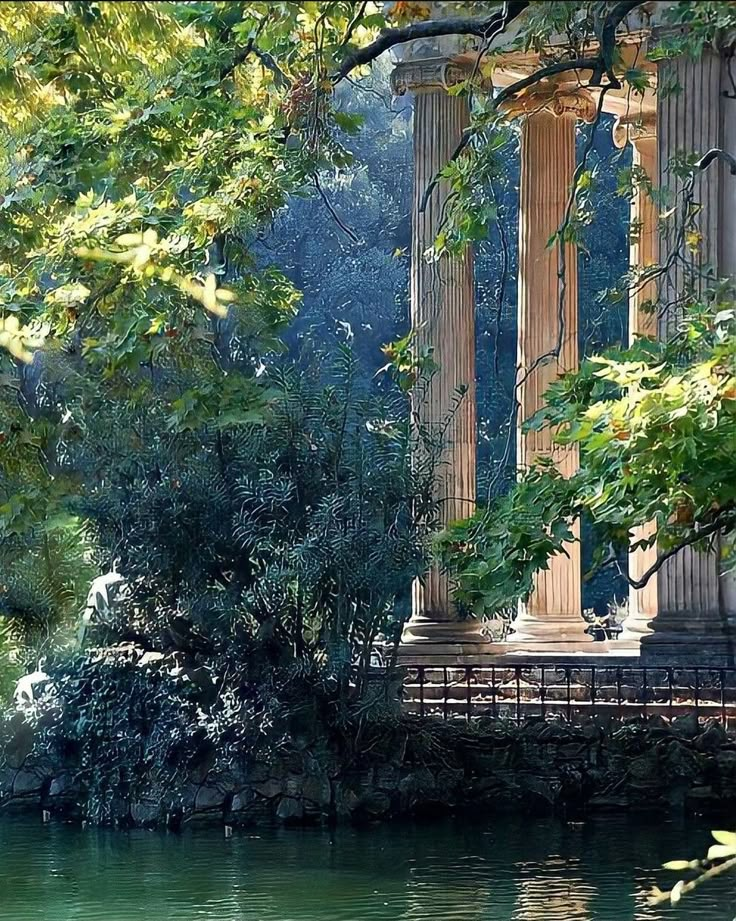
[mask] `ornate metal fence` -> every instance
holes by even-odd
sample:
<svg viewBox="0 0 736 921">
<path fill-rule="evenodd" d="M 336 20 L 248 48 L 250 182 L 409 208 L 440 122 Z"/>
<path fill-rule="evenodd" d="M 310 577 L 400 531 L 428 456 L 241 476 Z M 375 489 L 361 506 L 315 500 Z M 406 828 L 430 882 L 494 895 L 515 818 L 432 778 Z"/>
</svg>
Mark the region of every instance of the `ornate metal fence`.
<svg viewBox="0 0 736 921">
<path fill-rule="evenodd" d="M 407 711 L 426 717 L 477 719 L 487 717 L 512 720 L 518 723 L 530 718 L 549 719 L 557 716 L 573 723 L 592 716 L 598 719 L 646 717 L 657 714 L 669 720 L 690 713 L 699 718 L 715 717 L 726 726 L 736 727 L 736 667 L 643 666 L 539 663 L 539 664 L 449 667 L 416 666 L 408 668 L 403 687 L 403 706 Z"/>
</svg>

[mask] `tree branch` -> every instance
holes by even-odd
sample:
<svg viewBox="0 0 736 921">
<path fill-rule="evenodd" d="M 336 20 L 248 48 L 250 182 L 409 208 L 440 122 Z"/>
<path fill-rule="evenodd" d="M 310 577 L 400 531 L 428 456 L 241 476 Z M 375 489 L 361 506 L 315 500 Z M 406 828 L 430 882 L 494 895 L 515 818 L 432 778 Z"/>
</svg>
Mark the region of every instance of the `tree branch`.
<svg viewBox="0 0 736 921">
<path fill-rule="evenodd" d="M 641 589 L 645 587 L 653 575 L 661 569 L 665 562 L 687 547 L 696 544 L 705 538 L 726 528 L 736 524 L 736 515 L 732 510 L 719 516 L 709 524 L 704 526 L 684 539 L 677 545 L 658 556 L 656 561 L 643 573 L 640 579 L 633 579 L 627 576 L 628 583 L 635 589 Z"/>
<path fill-rule="evenodd" d="M 602 28 L 600 37 L 599 64 L 601 72 L 595 72 L 593 85 L 599 85 L 604 72 L 608 77 L 610 82 L 616 89 L 620 85 L 613 69 L 613 57 L 615 48 L 616 32 L 619 26 L 628 15 L 636 8 L 643 4 L 638 0 L 621 0 L 612 10 L 607 17 Z"/>
<path fill-rule="evenodd" d="M 313 182 L 318 193 L 329 213 L 342 232 L 354 243 L 360 243 L 361 241 L 357 234 L 348 226 L 343 222 L 320 183 L 319 177 L 316 172 L 313 176 Z"/>
<path fill-rule="evenodd" d="M 597 56 L 555 62 L 540 68 L 532 74 L 509 85 L 499 92 L 494 99 L 494 106 L 497 110 L 502 104 L 523 90 L 550 76 L 572 71 L 590 71 L 595 72 L 600 60 Z"/>
<path fill-rule="evenodd" d="M 347 56 L 332 79 L 334 83 L 338 83 L 358 67 L 370 63 L 390 48 L 415 40 L 450 35 L 472 35 L 483 38 L 498 28 L 504 21 L 508 23 L 520 15 L 529 5 L 528 0 L 515 0 L 489 17 L 481 18 L 454 17 L 411 23 L 405 27 L 384 29 L 373 42 Z"/>
<path fill-rule="evenodd" d="M 643 0 L 622 0 L 608 15 L 602 27 L 598 55 L 554 62 L 539 69 L 532 74 L 513 83 L 497 94 L 494 100 L 494 106 L 497 110 L 503 103 L 518 93 L 551 76 L 572 71 L 591 71 L 591 76 L 587 86 L 600 87 L 604 73 L 608 76 L 609 82 L 607 89 L 620 88 L 620 83 L 613 70 L 613 55 L 615 48 L 616 31 L 625 17 L 637 7 L 642 5 Z M 452 163 L 461 155 L 472 138 L 473 132 L 471 128 L 466 130 L 448 162 Z M 430 182 L 421 199 L 420 211 L 424 211 L 430 197 L 438 182 L 436 175 Z M 508 21 L 515 17 L 510 15 Z"/>
<path fill-rule="evenodd" d="M 705 153 L 695 165 L 695 169 L 704 170 L 709 167 L 712 162 L 716 160 L 720 160 L 729 166 L 731 175 L 736 175 L 736 157 L 725 151 L 719 148 L 712 148 Z"/>
</svg>

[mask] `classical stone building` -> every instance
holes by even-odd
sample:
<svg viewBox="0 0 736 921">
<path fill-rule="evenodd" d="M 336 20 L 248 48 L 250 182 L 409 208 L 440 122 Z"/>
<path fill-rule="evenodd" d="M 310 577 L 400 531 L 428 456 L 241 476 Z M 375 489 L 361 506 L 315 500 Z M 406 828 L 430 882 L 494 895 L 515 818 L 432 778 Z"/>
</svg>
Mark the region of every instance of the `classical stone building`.
<svg viewBox="0 0 736 921">
<path fill-rule="evenodd" d="M 644 170 L 656 187 L 677 185 L 667 166 L 674 153 L 702 154 L 715 146 L 736 152 L 736 107 L 727 54 L 706 49 L 699 58 L 681 57 L 655 65 L 645 58 L 651 33 L 641 30 L 624 38 L 624 58 L 649 72 L 650 86 L 641 96 L 627 88 L 604 93 L 586 87 L 587 73 L 549 78 L 507 100 L 507 114 L 520 121 L 521 159 L 518 289 L 517 391 L 519 424 L 541 406 L 547 384 L 578 363 L 578 270 L 573 245 L 567 245 L 564 285 L 560 285 L 558 252 L 547 243 L 563 222 L 575 170 L 576 124 L 595 119 L 598 109 L 615 116 L 614 142 L 632 146 L 634 163 Z M 580 544 L 575 541 L 538 576 L 532 596 L 516 618 L 512 633 L 504 643 L 490 643 L 482 634 L 477 621 L 457 618 L 447 577 L 436 569 L 414 587 L 413 615 L 404 632 L 400 654 L 407 663 L 482 663 L 509 656 L 631 656 L 658 661 L 730 662 L 727 616 L 734 613 L 734 587 L 719 570 L 718 547 L 707 553 L 685 549 L 667 562 L 642 590 L 630 592 L 630 612 L 622 636 L 617 642 L 593 643 L 582 615 Z M 393 73 L 394 92 L 414 96 L 414 182 L 411 312 L 419 345 L 432 345 L 440 368 L 415 408 L 426 427 L 448 426 L 437 488 L 444 522 L 470 515 L 475 505 L 476 455 L 474 288 L 472 254 L 430 262 L 424 257 L 441 225 L 450 190 L 436 175 L 453 155 L 469 122 L 468 97 L 447 92 L 477 70 L 478 53 L 444 38 L 409 43 Z M 721 162 L 701 174 L 694 191 L 700 207 L 696 218 L 703 241 L 700 258 L 722 276 L 736 271 L 736 179 Z M 665 259 L 677 243 L 661 236 L 659 215 L 649 196 L 640 193 L 633 204 L 631 262 L 642 267 Z M 549 455 L 567 476 L 577 468 L 576 451 L 554 445 L 549 430 L 524 434 L 518 428 L 517 457 L 520 466 Z M 630 335 L 667 336 L 674 317 L 643 312 L 642 305 L 653 295 L 649 284 L 630 292 Z M 496 89 L 510 86 L 540 67 L 536 53 L 501 54 L 491 78 Z M 640 577 L 657 557 L 656 547 L 630 555 L 630 574 Z M 657 94 L 656 86 L 679 84 L 677 94 Z M 671 285 L 683 281 L 675 270 Z"/>
</svg>

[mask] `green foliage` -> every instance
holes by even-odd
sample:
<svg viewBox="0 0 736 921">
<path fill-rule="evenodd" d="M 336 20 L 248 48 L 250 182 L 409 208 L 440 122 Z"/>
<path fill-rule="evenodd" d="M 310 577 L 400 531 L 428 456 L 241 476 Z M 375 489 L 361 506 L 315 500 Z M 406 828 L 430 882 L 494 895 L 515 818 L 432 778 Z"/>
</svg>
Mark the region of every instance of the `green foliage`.
<svg viewBox="0 0 736 921">
<path fill-rule="evenodd" d="M 397 384 L 402 392 L 408 393 L 415 387 L 421 378 L 431 376 L 438 368 L 433 356 L 433 347 L 424 347 L 418 351 L 415 342 L 415 331 L 411 330 L 406 336 L 384 346 L 383 351 L 389 361 L 384 369 Z"/>
<path fill-rule="evenodd" d="M 535 465 L 508 494 L 469 520 L 452 526 L 439 542 L 440 553 L 459 582 L 458 597 L 476 613 L 495 610 L 529 594 L 535 570 L 547 568 L 550 557 L 564 551 L 563 542 L 572 539 L 569 522 L 585 514 L 591 522 L 599 550 L 597 565 L 628 550 L 634 529 L 655 521 L 660 550 L 673 550 L 687 542 L 703 548 L 716 529 L 723 535 L 725 566 L 734 566 L 733 535 L 736 529 L 736 465 L 733 449 L 736 439 L 736 323 L 731 284 L 724 283 L 707 290 L 702 301 L 693 302 L 677 334 L 668 343 L 640 340 L 628 349 L 618 348 L 583 362 L 579 372 L 563 376 L 547 393 L 547 406 L 526 423 L 528 428 L 552 427 L 555 443 L 579 451 L 580 470 L 565 480 L 549 462 Z"/>
<path fill-rule="evenodd" d="M 424 565 L 424 533 L 430 522 L 429 471 L 411 468 L 408 422 L 401 397 L 372 397 L 359 378 L 355 357 L 345 348 L 331 361 L 322 356 L 302 369 L 287 366 L 269 371 L 271 401 L 263 419 L 225 426 L 215 414 L 206 425 L 167 430 L 163 405 L 119 406 L 115 431 L 105 428 L 112 404 L 97 425 L 91 418 L 86 438 L 77 445 L 69 462 L 85 476 L 75 508 L 89 525 L 101 565 L 118 556 L 122 572 L 138 586 L 140 601 L 153 613 L 140 616 L 137 629 L 148 634 L 164 627 L 169 617 L 186 614 L 204 635 L 240 629 L 263 638 L 276 657 L 297 658 L 338 671 L 369 649 L 377 633 L 407 616 L 407 586 Z"/>
<path fill-rule="evenodd" d="M 30 635 L 42 636 L 56 626 L 69 628 L 75 626 L 83 607 L 90 581 L 95 571 L 89 558 L 89 543 L 85 528 L 76 519 L 71 518 L 45 523 L 44 528 L 5 538 L 0 553 L 0 617 L 26 627 Z"/>
<path fill-rule="evenodd" d="M 0 703 L 9 700 L 17 680 L 23 672 L 20 643 L 16 631 L 11 623 L 0 619 Z"/>
<path fill-rule="evenodd" d="M 258 353 L 277 346 L 276 335 L 293 315 L 300 295 L 278 270 L 256 266 L 254 238 L 295 193 L 322 170 L 346 165 L 351 159 L 340 138 L 355 132 L 360 119 L 333 106 L 330 74 L 337 62 L 383 18 L 355 22 L 352 3 L 335 3 L 326 12 L 314 3 L 69 3 L 5 3 L 0 11 L 3 70 L 0 98 L 0 386 L 9 390 L 0 432 L 8 443 L 1 460 L 0 525 L 16 532 L 58 513 L 58 504 L 72 490 L 47 467 L 54 443 L 63 437 L 61 417 L 13 400 L 23 368 L 43 341 L 52 354 L 66 349 L 81 354 L 89 371 L 143 402 L 141 367 L 169 377 L 170 428 L 196 427 L 214 415 L 222 426 L 241 425 L 261 417 L 270 395 L 253 381 Z M 224 329 L 240 348 L 239 377 L 229 377 L 217 341 Z M 177 394 L 171 381 L 195 368 L 197 383 Z M 25 487 L 14 482 L 20 464 Z M 80 381 L 88 373 L 77 365 Z"/>
<path fill-rule="evenodd" d="M 80 585 L 71 588 L 63 565 L 56 565 L 57 585 L 50 584 L 47 560 L 67 562 L 82 584 L 89 575 L 84 541 L 73 547 L 76 509 L 110 475 L 106 459 L 130 471 L 141 436 L 159 451 L 185 434 L 222 432 L 224 439 L 265 422 L 276 394 L 262 375 L 264 357 L 281 348 L 279 338 L 301 295 L 280 270 L 261 264 L 256 239 L 283 206 L 322 170 L 344 167 L 351 159 L 341 140 L 358 130 L 360 115 L 335 108 L 328 73 L 384 19 L 361 22 L 350 3 L 333 3 L 327 12 L 315 3 L 6 3 L 0 11 L 0 420 L 0 526 L 4 614 L 23 626 L 59 623 L 80 610 Z M 126 429 L 126 422 L 144 416 L 156 424 Z M 83 463 L 94 454 L 101 465 L 91 472 Z"/>
</svg>

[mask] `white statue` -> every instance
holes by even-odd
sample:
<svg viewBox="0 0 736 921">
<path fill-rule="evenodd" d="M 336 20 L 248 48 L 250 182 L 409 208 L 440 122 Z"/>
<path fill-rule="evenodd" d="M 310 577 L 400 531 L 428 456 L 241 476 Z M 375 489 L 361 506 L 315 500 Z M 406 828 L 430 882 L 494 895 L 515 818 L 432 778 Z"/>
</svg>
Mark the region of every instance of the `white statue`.
<svg viewBox="0 0 736 921">
<path fill-rule="evenodd" d="M 16 705 L 23 707 L 33 704 L 37 698 L 47 685 L 50 680 L 49 676 L 43 669 L 45 662 L 43 659 L 39 661 L 37 668 L 34 672 L 24 675 L 17 681 L 13 696 Z"/>
<path fill-rule="evenodd" d="M 90 623 L 104 623 L 108 621 L 118 602 L 124 599 L 129 594 L 129 587 L 124 577 L 117 570 L 115 562 L 111 571 L 94 579 L 89 590 L 78 638 L 79 647 L 83 646 L 86 633 Z"/>
</svg>

